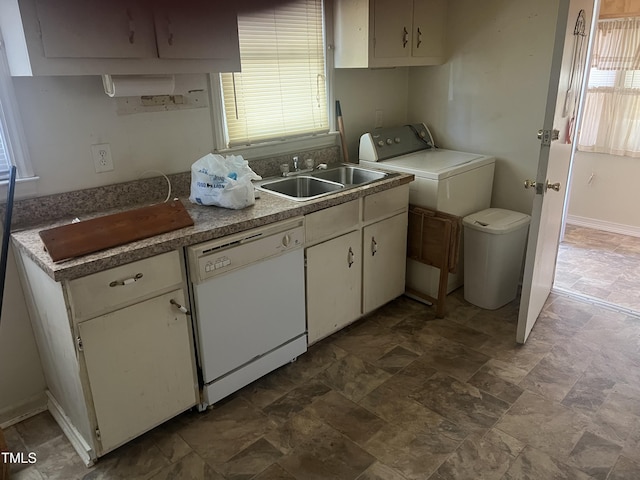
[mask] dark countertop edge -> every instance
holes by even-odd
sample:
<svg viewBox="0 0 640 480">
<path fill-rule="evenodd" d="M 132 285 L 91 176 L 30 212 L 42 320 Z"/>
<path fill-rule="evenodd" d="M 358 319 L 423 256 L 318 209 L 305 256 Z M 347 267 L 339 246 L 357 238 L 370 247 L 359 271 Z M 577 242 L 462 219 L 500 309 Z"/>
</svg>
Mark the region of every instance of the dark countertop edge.
<svg viewBox="0 0 640 480">
<path fill-rule="evenodd" d="M 198 216 L 204 215 L 203 210 L 198 213 L 197 209 L 210 209 L 219 207 L 204 207 L 191 204 L 187 199 L 183 199 L 183 203 L 194 219 L 194 226 L 173 231 L 79 257 L 54 263 L 44 249 L 38 232 L 50 226 L 27 229 L 11 233 L 14 246 L 25 253 L 45 272 L 55 281 L 71 280 L 171 251 L 262 226 L 282 220 L 311 213 L 411 182 L 415 176 L 401 173 L 389 178 L 310 201 L 300 202 L 283 198 L 264 192 L 256 202 L 266 201 L 274 203 L 273 212 L 250 218 L 234 220 L 227 218 L 223 225 L 208 227 L 198 220 Z M 247 209 L 239 210 L 222 209 L 225 217 L 244 216 Z"/>
</svg>

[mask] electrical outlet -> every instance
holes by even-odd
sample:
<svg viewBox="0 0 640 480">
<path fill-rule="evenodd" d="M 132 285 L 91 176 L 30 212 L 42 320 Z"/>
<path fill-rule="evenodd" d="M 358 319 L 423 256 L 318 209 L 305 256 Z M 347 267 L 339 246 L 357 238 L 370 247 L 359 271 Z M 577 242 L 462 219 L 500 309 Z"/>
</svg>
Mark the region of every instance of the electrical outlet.
<svg viewBox="0 0 640 480">
<path fill-rule="evenodd" d="M 91 146 L 92 157 L 93 159 L 95 171 L 96 173 L 100 173 L 114 170 L 113 160 L 111 155 L 110 146 L 109 144 L 97 144 Z"/>
</svg>

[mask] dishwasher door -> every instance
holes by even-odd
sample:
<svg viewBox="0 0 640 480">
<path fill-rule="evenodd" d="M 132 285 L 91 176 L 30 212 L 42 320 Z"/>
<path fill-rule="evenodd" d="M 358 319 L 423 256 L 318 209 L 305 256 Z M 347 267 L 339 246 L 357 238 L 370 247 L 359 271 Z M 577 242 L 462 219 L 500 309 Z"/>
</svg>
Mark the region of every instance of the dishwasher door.
<svg viewBox="0 0 640 480">
<path fill-rule="evenodd" d="M 193 306 L 200 366 L 204 385 L 203 391 L 205 403 L 211 404 L 286 363 L 305 352 L 307 347 L 304 266 L 304 231 L 301 220 L 287 221 L 188 248 Z"/>
<path fill-rule="evenodd" d="M 305 333 L 306 328 L 303 249 L 297 249 L 208 280 L 194 287 L 204 383 L 209 383 Z"/>
</svg>

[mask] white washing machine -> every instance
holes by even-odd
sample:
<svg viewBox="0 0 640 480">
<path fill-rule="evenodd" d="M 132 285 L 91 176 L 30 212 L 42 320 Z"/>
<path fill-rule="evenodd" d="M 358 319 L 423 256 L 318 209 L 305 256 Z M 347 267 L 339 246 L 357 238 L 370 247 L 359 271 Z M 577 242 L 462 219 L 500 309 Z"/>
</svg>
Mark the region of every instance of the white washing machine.
<svg viewBox="0 0 640 480">
<path fill-rule="evenodd" d="M 463 217 L 469 214 L 489 208 L 491 200 L 495 163 L 495 158 L 491 156 L 436 148 L 431 134 L 425 124 L 414 124 L 397 127 L 380 129 L 360 136 L 359 162 L 362 167 L 414 174 L 416 180 L 410 184 L 410 203 L 417 206 L 433 209 Z M 408 258 L 406 286 L 433 297 L 437 297 L 439 277 L 439 270 Z M 463 284 L 463 242 L 460 243 L 458 273 L 449 275 L 447 293 L 451 292 Z"/>
</svg>

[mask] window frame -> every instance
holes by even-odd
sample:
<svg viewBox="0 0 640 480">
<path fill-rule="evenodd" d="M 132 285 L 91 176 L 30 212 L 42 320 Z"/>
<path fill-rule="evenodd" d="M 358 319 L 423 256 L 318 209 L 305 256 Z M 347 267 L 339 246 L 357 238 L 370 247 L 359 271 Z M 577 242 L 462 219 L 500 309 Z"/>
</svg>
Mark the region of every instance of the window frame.
<svg viewBox="0 0 640 480">
<path fill-rule="evenodd" d="M 211 102 L 211 111 L 213 135 L 213 144 L 216 153 L 242 155 L 246 159 L 283 154 L 305 150 L 314 149 L 339 145 L 339 134 L 336 130 L 336 119 L 331 107 L 335 104 L 334 93 L 334 73 L 333 20 L 332 16 L 333 10 L 332 0 L 323 0 L 324 6 L 325 38 L 326 90 L 329 132 L 302 136 L 278 140 L 270 140 L 250 145 L 242 145 L 227 147 L 225 136 L 225 119 L 220 74 L 209 74 L 208 85 Z"/>
<path fill-rule="evenodd" d="M 2 38 L 2 33 L 0 30 L 0 126 L 5 143 L 6 152 L 9 159 L 9 165 L 16 165 L 16 198 L 36 194 L 35 181 L 39 179 L 34 174 L 29 155 L 21 117 L 6 56 L 5 44 Z M 0 183 L 0 196 L 5 197 L 9 179 L 2 179 Z"/>
</svg>

